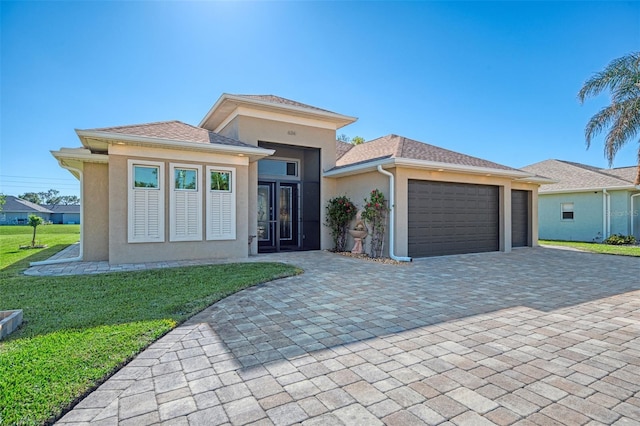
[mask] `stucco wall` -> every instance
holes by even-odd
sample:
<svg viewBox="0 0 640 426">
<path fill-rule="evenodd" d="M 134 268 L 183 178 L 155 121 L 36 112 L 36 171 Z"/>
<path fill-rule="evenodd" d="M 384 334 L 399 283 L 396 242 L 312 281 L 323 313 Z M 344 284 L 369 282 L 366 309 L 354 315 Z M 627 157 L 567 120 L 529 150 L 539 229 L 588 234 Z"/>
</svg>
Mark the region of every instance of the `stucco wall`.
<svg viewBox="0 0 640 426">
<path fill-rule="evenodd" d="M 88 261 L 104 261 L 109 259 L 109 164 L 85 163 L 83 167 L 82 200 L 83 216 L 81 225 L 81 229 L 83 246 L 83 260 Z"/>
<path fill-rule="evenodd" d="M 629 191 L 609 191 L 610 197 L 610 228 L 611 234 L 618 234 L 629 235 L 631 232 L 631 226 L 630 222 L 632 218 L 630 210 L 631 208 L 631 200 Z"/>
<path fill-rule="evenodd" d="M 603 196 L 602 191 L 596 192 L 561 194 L 539 194 L 539 224 L 540 228 L 539 237 L 543 239 L 574 241 L 601 241 L 603 230 Z M 561 203 L 574 203 L 574 220 L 562 220 Z"/>
<path fill-rule="evenodd" d="M 149 150 L 149 156 L 141 156 L 142 151 L 138 150 L 135 155 L 119 155 L 110 151 L 109 164 L 109 214 L 112 222 L 109 231 L 109 262 L 113 264 L 194 259 L 229 258 L 246 258 L 248 254 L 248 232 L 246 224 L 248 223 L 248 184 L 249 180 L 248 161 L 246 157 L 211 155 L 199 152 L 167 151 L 167 150 Z M 236 167 L 236 240 L 206 241 L 206 190 L 202 192 L 203 225 L 201 241 L 169 242 L 170 233 L 169 184 L 169 166 L 171 162 L 202 165 L 203 174 L 207 165 Z M 128 199 L 128 161 L 132 158 L 165 163 L 164 185 L 165 189 L 165 206 L 164 210 L 165 240 L 161 243 L 127 243 Z M 121 153 L 125 153 L 126 149 L 120 149 Z"/>
<path fill-rule="evenodd" d="M 362 174 L 344 177 L 336 179 L 336 196 L 345 195 L 355 204 L 359 211 L 364 209 L 365 204 L 364 200 L 370 196 L 370 192 L 375 189 L 379 189 L 384 194 L 386 199 L 389 200 L 389 178 L 378 172 L 370 172 Z M 388 257 L 389 251 L 389 228 L 387 225 L 384 241 L 383 255 Z M 370 250 L 370 244 L 371 238 L 367 237 L 364 241 L 364 249 L 368 254 Z M 347 248 L 351 249 L 354 243 L 353 238 L 348 235 L 347 244 Z M 355 227 L 355 220 L 351 223 L 350 228 Z M 333 243 L 330 239 L 330 248 L 333 248 Z M 323 203 L 323 208 L 327 204 Z"/>
</svg>

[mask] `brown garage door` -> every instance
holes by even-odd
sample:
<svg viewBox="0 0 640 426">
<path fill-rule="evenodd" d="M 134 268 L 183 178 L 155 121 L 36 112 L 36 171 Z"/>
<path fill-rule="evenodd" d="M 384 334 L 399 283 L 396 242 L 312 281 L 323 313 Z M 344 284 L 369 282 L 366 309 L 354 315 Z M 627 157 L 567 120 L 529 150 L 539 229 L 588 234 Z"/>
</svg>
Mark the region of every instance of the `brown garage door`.
<svg viewBox="0 0 640 426">
<path fill-rule="evenodd" d="M 529 191 L 519 190 L 512 190 L 511 194 L 512 198 L 512 247 L 523 247 L 529 245 L 530 224 L 529 215 Z"/>
<path fill-rule="evenodd" d="M 499 188 L 495 186 L 414 180 L 408 180 L 408 252 L 410 257 L 423 257 L 456 254 L 495 251 L 499 250 Z"/>
</svg>

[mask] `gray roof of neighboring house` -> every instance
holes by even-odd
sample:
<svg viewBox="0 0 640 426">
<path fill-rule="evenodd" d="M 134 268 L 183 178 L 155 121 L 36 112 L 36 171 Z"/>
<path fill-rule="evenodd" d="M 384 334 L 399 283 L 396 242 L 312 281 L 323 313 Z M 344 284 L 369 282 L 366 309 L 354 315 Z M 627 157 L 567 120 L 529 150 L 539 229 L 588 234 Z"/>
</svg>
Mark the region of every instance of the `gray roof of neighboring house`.
<svg viewBox="0 0 640 426">
<path fill-rule="evenodd" d="M 354 146 L 347 150 L 347 146 L 337 145 L 338 157 L 336 168 L 343 167 L 388 158 L 400 158 L 466 166 L 514 171 L 518 170 L 513 168 L 489 161 L 452 151 L 432 145 L 393 134 L 392 134 Z"/>
<path fill-rule="evenodd" d="M 5 199 L 5 203 L 2 207 L 2 212 L 9 213 L 52 213 L 52 211 L 45 207 L 17 197 L 13 196 L 7 195 Z"/>
<path fill-rule="evenodd" d="M 237 94 L 232 96 L 243 98 L 250 99 L 272 103 L 293 106 L 307 109 L 335 114 L 335 112 L 313 106 L 295 101 L 281 97 L 273 95 L 243 95 Z"/>
<path fill-rule="evenodd" d="M 75 213 L 79 214 L 80 212 L 80 205 L 44 205 L 42 206 L 52 211 L 52 213 L 75 214 Z"/>
<path fill-rule="evenodd" d="M 539 193 L 577 190 L 589 190 L 607 188 L 621 188 L 628 187 L 632 189 L 635 176 L 636 167 L 629 167 L 614 169 L 601 169 L 584 164 L 554 159 L 550 159 L 521 168 L 523 170 L 555 180 L 557 183 L 541 186 Z"/>
<path fill-rule="evenodd" d="M 125 135 L 165 139 L 188 142 L 219 144 L 223 145 L 255 148 L 255 146 L 229 138 L 203 128 L 194 126 L 176 120 L 170 121 L 157 122 L 122 126 L 88 129 L 84 129 L 84 131 L 112 133 L 116 133 Z"/>
</svg>

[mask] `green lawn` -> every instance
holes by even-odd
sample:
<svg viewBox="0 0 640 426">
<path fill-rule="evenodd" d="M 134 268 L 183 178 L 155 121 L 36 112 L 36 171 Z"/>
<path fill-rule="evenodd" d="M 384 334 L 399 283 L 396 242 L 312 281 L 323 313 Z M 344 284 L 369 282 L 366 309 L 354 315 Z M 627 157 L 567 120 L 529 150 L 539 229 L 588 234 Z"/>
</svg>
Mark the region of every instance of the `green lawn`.
<svg viewBox="0 0 640 426">
<path fill-rule="evenodd" d="M 597 243 L 575 242 L 544 240 L 539 240 L 540 245 L 550 245 L 572 247 L 581 250 L 595 253 L 617 255 L 640 257 L 640 246 L 618 245 L 612 245 Z"/>
<path fill-rule="evenodd" d="M 0 343 L 0 425 L 25 424 L 42 424 L 59 416 L 65 408 L 94 387 L 155 340 L 194 314 L 215 302 L 246 287 L 278 278 L 301 273 L 299 269 L 288 265 L 269 263 L 230 264 L 69 277 L 27 277 L 20 273 L 31 261 L 45 258 L 66 245 L 78 239 L 77 226 L 48 225 L 38 229 L 39 241 L 53 248 L 40 250 L 16 250 L 26 236 L 29 243 L 31 228 L 21 231 L 19 227 L 0 227 L 2 266 L 0 273 L 0 310 L 24 309 L 24 321 L 22 327 Z"/>
</svg>

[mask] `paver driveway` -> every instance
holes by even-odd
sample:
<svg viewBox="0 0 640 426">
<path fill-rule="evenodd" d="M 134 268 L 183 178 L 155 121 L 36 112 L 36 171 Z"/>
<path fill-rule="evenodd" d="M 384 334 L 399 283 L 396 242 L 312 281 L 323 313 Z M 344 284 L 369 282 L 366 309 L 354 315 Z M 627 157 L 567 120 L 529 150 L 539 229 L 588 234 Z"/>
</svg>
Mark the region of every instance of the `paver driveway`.
<svg viewBox="0 0 640 426">
<path fill-rule="evenodd" d="M 517 250 L 510 254 L 493 253 L 422 259 L 406 265 L 385 265 L 348 258 L 324 252 L 277 254 L 258 258 L 294 263 L 306 269 L 304 274 L 254 287 L 221 301 L 158 341 L 71 410 L 59 423 L 88 422 L 103 424 L 294 424 L 437 424 L 449 421 L 454 424 L 638 424 L 640 412 L 640 259 L 537 248 Z"/>
</svg>

